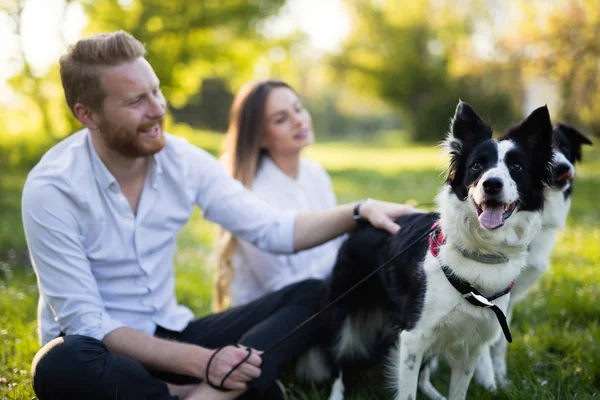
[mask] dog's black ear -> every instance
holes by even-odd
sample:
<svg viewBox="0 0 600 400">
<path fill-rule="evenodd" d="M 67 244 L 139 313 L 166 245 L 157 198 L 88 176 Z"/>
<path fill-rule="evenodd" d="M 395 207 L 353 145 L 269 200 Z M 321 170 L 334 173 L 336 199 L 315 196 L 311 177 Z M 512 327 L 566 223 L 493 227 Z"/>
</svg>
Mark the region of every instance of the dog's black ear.
<svg viewBox="0 0 600 400">
<path fill-rule="evenodd" d="M 534 161 L 531 165 L 536 165 L 542 168 L 535 173 L 541 177 L 541 181 L 549 183 L 551 179 L 551 170 L 550 165 L 552 157 L 552 125 L 547 107 L 543 106 L 536 109 L 524 120 L 518 125 L 510 129 L 509 132 L 501 139 L 510 139 L 514 141 L 531 154 Z"/>
<path fill-rule="evenodd" d="M 450 131 L 443 145 L 450 158 L 447 177 L 447 181 L 451 186 L 455 194 L 461 199 L 466 199 L 467 191 L 462 182 L 464 175 L 464 163 L 466 158 L 477 144 L 492 137 L 492 130 L 479 116 L 469 104 L 459 101 L 454 116 L 451 121 Z"/>
<path fill-rule="evenodd" d="M 453 118 L 452 118 L 450 135 L 454 138 L 460 140 L 463 148 L 471 148 L 479 142 L 487 139 L 491 139 L 492 135 L 492 129 L 484 122 L 470 105 L 462 101 L 459 101 Z"/>
<path fill-rule="evenodd" d="M 531 150 L 542 148 L 544 150 L 551 148 L 552 140 L 552 125 L 547 106 L 543 106 L 534 110 L 512 133 L 513 139 L 525 144 Z"/>
<path fill-rule="evenodd" d="M 591 140 L 584 135 L 575 128 L 571 126 L 563 124 L 558 124 L 556 130 L 560 130 L 569 142 L 570 146 L 573 150 L 573 156 L 576 161 L 581 161 L 582 155 L 582 151 L 581 149 L 582 145 L 592 145 Z"/>
</svg>

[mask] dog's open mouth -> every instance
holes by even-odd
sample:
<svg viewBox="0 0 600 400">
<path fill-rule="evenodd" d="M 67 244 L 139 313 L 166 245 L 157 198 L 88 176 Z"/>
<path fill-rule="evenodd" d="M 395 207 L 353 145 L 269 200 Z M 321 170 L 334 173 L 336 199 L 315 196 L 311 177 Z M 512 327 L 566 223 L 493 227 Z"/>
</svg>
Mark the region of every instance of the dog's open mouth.
<svg viewBox="0 0 600 400">
<path fill-rule="evenodd" d="M 557 182 L 567 182 L 573 178 L 573 176 L 571 172 L 566 172 L 564 173 L 558 177 L 556 179 Z"/>
<path fill-rule="evenodd" d="M 495 201 L 487 201 L 479 205 L 476 205 L 480 225 L 487 229 L 491 230 L 499 228 L 504 225 L 506 219 L 510 217 L 516 208 L 517 203 L 507 204 Z"/>
<path fill-rule="evenodd" d="M 570 172 L 565 172 L 559 176 L 554 179 L 552 186 L 553 186 L 560 189 L 561 188 L 565 187 L 573 178 L 573 174 Z"/>
</svg>

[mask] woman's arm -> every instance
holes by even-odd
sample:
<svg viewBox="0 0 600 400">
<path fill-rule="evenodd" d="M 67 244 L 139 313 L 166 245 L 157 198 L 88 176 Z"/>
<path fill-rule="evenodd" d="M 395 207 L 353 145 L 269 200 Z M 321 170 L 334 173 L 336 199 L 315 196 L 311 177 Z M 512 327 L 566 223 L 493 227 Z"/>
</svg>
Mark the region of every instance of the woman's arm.
<svg viewBox="0 0 600 400">
<path fill-rule="evenodd" d="M 298 251 L 316 246 L 352 230 L 356 229 L 356 222 L 353 217 L 353 211 L 355 204 L 346 204 L 330 210 L 299 213 L 296 217 L 296 222 L 294 232 L 294 249 Z M 360 205 L 359 210 L 360 217 L 375 227 L 386 230 L 394 235 L 401 227 L 393 221 L 400 216 L 420 211 L 411 206 L 367 199 Z"/>
</svg>

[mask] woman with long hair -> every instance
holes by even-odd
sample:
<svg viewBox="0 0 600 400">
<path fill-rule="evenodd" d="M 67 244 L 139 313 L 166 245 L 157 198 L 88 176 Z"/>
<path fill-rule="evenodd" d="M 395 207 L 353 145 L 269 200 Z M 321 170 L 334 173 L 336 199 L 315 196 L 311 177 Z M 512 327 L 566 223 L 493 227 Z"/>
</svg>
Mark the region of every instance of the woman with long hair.
<svg viewBox="0 0 600 400">
<path fill-rule="evenodd" d="M 231 111 L 229 127 L 224 144 L 222 160 L 230 174 L 268 203 L 278 208 L 302 211 L 312 211 L 336 207 L 336 199 L 329 176 L 318 163 L 301 157 L 302 150 L 314 142 L 311 117 L 294 90 L 285 82 L 278 80 L 266 80 L 247 84 L 236 94 Z M 261 251 L 254 246 L 224 231 L 219 236 L 218 266 L 215 280 L 214 301 L 213 305 L 216 310 L 222 310 L 228 305 L 244 304 L 287 285 L 309 278 L 323 279 L 331 271 L 342 238 L 335 239 L 315 248 L 291 255 L 279 256 Z"/>
</svg>

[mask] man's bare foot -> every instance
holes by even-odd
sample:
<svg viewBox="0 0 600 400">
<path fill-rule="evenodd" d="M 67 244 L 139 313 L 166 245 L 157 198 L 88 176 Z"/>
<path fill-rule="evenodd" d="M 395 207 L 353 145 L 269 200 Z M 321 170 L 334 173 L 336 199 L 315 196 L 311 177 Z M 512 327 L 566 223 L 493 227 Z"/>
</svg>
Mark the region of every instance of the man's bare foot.
<svg viewBox="0 0 600 400">
<path fill-rule="evenodd" d="M 232 400 L 238 397 L 245 392 L 243 390 L 237 391 L 224 392 L 214 389 L 207 384 L 203 383 L 197 386 L 194 390 L 186 396 L 182 396 L 182 400 Z"/>
</svg>

